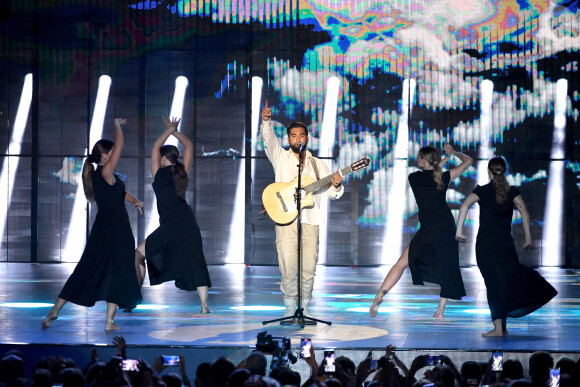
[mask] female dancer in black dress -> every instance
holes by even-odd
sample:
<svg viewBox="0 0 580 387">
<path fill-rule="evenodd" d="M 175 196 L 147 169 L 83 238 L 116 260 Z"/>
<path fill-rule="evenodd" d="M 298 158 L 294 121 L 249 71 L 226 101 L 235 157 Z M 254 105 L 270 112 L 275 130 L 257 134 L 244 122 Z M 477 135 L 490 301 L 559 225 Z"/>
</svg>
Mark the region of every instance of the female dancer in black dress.
<svg viewBox="0 0 580 387">
<path fill-rule="evenodd" d="M 201 304 L 201 313 L 209 313 L 207 302 L 208 287 L 212 287 L 203 251 L 201 234 L 192 209 L 184 199 L 188 183 L 188 170 L 193 160 L 193 144 L 187 137 L 177 131 L 179 119 L 169 120 L 163 117 L 166 129 L 154 143 L 151 155 L 152 176 L 154 177 L 153 188 L 156 196 L 160 222 L 160 226 L 139 245 L 135 252 L 135 262 L 139 284 L 142 285 L 147 268 L 151 285 L 156 285 L 175 279 L 175 286 L 181 289 L 191 291 L 197 289 Z M 170 135 L 174 136 L 185 146 L 183 164 L 178 161 L 179 153 L 177 147 L 170 145 L 163 145 Z"/>
<path fill-rule="evenodd" d="M 466 295 L 459 267 L 458 244 L 455 238 L 455 220 L 446 201 L 446 192 L 450 181 L 458 177 L 472 164 L 472 160 L 469 156 L 455 151 L 450 144 L 444 144 L 444 150 L 448 156 L 455 155 L 461 160 L 461 164 L 449 171 L 442 172 L 441 166 L 446 162 L 447 158 L 441 160 L 438 150 L 432 147 L 424 147 L 419 150 L 417 157 L 417 166 L 422 170 L 410 174 L 408 178 L 418 206 L 419 214 L 420 228 L 403 252 L 400 258 L 391 269 L 384 280 L 370 308 L 369 313 L 371 317 L 375 317 L 383 298 L 400 279 L 405 268 L 410 267 L 413 284 L 422 285 L 426 282 L 439 284 L 441 288 L 439 305 L 434 315 L 435 318 L 443 318 L 445 307 L 449 298 L 454 299 L 460 299 Z"/>
<path fill-rule="evenodd" d="M 502 157 L 491 158 L 488 164 L 488 174 L 491 182 L 483 186 L 477 186 L 465 200 L 460 209 L 456 234 L 456 239 L 462 242 L 468 241 L 463 232 L 463 226 L 469 209 L 473 203 L 480 202 L 480 223 L 476 244 L 476 260 L 487 289 L 487 297 L 494 329 L 481 336 L 502 337 L 506 332 L 506 317 L 522 317 L 536 310 L 551 300 L 558 292 L 535 270 L 519 263 L 511 232 L 512 216 L 515 204 L 521 215 L 524 231 L 524 249 L 533 251 L 530 228 L 530 217 L 523 199 L 518 189 L 509 185 L 504 175 L 507 169 L 506 161 Z"/>
<path fill-rule="evenodd" d="M 115 142 L 105 139 L 98 140 L 83 166 L 82 177 L 85 194 L 88 200 L 97 204 L 98 211 L 83 253 L 75 269 L 65 284 L 51 310 L 41 325 L 42 329 L 49 328 L 53 320 L 57 319 L 59 311 L 67 301 L 80 305 L 90 307 L 100 300 L 107 301 L 107 306 L 105 330 L 121 330 L 114 322 L 117 307 L 132 308 L 141 302 L 141 295 L 135 272 L 133 255 L 135 243 L 124 201 L 130 202 L 142 213 L 143 203 L 125 190 L 125 185 L 113 172 L 120 158 L 124 143 L 121 125 L 126 124 L 126 119 L 118 118 L 115 122 Z M 97 170 L 93 168 L 93 163 L 97 164 Z"/>
</svg>

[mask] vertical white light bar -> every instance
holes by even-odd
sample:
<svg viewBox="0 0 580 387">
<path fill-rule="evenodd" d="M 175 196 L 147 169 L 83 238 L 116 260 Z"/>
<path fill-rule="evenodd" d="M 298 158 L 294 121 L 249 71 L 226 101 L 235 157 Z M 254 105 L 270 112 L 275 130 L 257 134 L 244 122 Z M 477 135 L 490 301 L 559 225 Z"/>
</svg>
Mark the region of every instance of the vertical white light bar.
<svg viewBox="0 0 580 387">
<path fill-rule="evenodd" d="M 19 157 L 14 157 L 13 171 L 11 174 L 9 167 L 11 156 L 20 155 L 22 142 L 30 109 L 33 92 L 33 74 L 27 74 L 24 78 L 24 82 L 20 101 L 17 112 L 9 145 L 6 153 L 9 155 L 5 159 L 2 166 L 2 170 L 0 174 L 0 243 L 4 234 L 7 220 L 7 215 L 13 193 L 14 181 L 19 162 Z"/>
<path fill-rule="evenodd" d="M 244 263 L 245 241 L 245 235 L 244 231 L 245 227 L 245 163 L 243 158 L 239 158 L 240 164 L 238 175 L 238 182 L 236 188 L 232 220 L 230 224 L 228 250 L 225 260 L 226 263 Z"/>
<path fill-rule="evenodd" d="M 238 176 L 238 182 L 236 186 L 236 190 L 233 215 L 230 227 L 230 231 L 228 245 L 228 252 L 226 258 L 226 263 L 244 263 L 245 241 L 245 233 L 240 231 L 245 229 L 245 164 L 242 159 Z M 253 157 L 256 155 L 256 146 L 258 139 L 258 133 L 260 116 L 261 96 L 263 85 L 263 81 L 261 77 L 253 76 L 251 86 L 251 161 L 252 191 L 254 191 L 255 161 Z M 245 154 L 245 146 L 242 146 L 242 154 Z"/>
<path fill-rule="evenodd" d="M 110 89 L 111 83 L 111 77 L 104 75 L 99 78 L 99 84 L 92 121 L 91 122 L 89 142 L 89 149 L 87 149 L 87 155 L 92 149 L 95 143 L 101 139 L 103 130 L 106 111 Z"/>
<path fill-rule="evenodd" d="M 68 227 L 67 236 L 64 249 L 61 252 L 61 260 L 65 262 L 76 262 L 80 259 L 86 240 L 86 228 L 84 227 L 86 218 L 86 209 L 87 203 L 82 182 L 82 169 L 77 180 L 77 187 L 70 221 Z M 89 148 L 85 150 L 85 155 L 88 155 L 95 143 L 101 139 L 111 83 L 111 77 L 104 75 L 99 78 L 99 83 L 95 105 L 91 122 L 89 137 Z"/>
<path fill-rule="evenodd" d="M 402 250 L 402 233 L 406 207 L 402 203 L 406 202 L 406 195 L 407 167 L 409 155 L 409 127 L 408 122 L 414 96 L 416 85 L 415 79 L 404 79 L 403 84 L 402 107 L 398 124 L 397 135 L 393 158 L 392 176 L 393 180 L 391 184 L 387 187 L 388 192 L 387 209 L 387 223 L 385 229 L 381 259 L 381 264 L 393 264 L 397 261 Z"/>
<path fill-rule="evenodd" d="M 331 157 L 335 143 L 336 129 L 336 120 L 338 100 L 340 85 L 340 80 L 336 77 L 330 77 L 327 81 L 323 118 L 320 135 L 318 157 Z M 327 259 L 327 232 L 328 230 L 327 223 L 322 223 L 319 228 L 319 264 L 325 263 Z M 322 213 L 327 215 L 326 218 L 328 218 L 328 201 L 324 197 L 320 204 L 320 209 Z"/>
<path fill-rule="evenodd" d="M 188 79 L 184 76 L 178 76 L 175 81 L 175 88 L 174 95 L 169 118 L 175 117 L 181 120 L 182 116 L 186 90 L 188 86 Z M 165 144 L 169 145 L 173 145 L 177 146 L 178 142 L 174 136 L 170 136 L 167 140 Z M 180 131 L 181 127 L 181 121 L 177 130 Z"/>
<path fill-rule="evenodd" d="M 490 146 L 491 129 L 493 116 L 493 93 L 494 85 L 491 80 L 483 80 L 480 86 L 480 119 L 479 146 L 478 150 L 479 154 L 479 160 L 477 163 L 477 185 L 486 185 L 489 181 L 489 177 L 487 171 L 487 167 L 489 160 L 492 156 Z M 473 220 L 473 229 L 476 234 L 479 227 L 479 205 L 474 205 L 469 209 L 468 217 Z M 475 249 L 469 248 L 468 263 L 474 265 L 476 262 Z"/>
<path fill-rule="evenodd" d="M 480 185 L 487 184 L 489 177 L 487 171 L 487 164 L 492 155 L 490 151 L 490 144 L 492 117 L 493 92 L 494 86 L 493 81 L 485 80 L 481 82 L 480 99 L 481 103 L 480 108 L 481 114 L 480 119 L 479 154 L 480 160 L 477 167 L 477 183 Z"/>
<path fill-rule="evenodd" d="M 243 231 L 245 227 L 245 164 L 244 159 L 240 159 L 241 163 L 239 168 L 232 219 L 230 224 L 228 248 L 225 263 L 244 263 L 245 243 L 245 234 Z M 251 156 L 255 156 L 260 112 L 261 93 L 263 85 L 263 80 L 259 77 L 252 77 L 251 116 Z M 251 164 L 252 172 L 252 185 L 254 180 L 254 162 L 253 158 Z M 242 140 L 242 152 L 246 157 L 245 150 L 245 139 Z"/>
<path fill-rule="evenodd" d="M 548 178 L 548 182 L 546 203 L 544 215 L 544 221 L 542 251 L 542 265 L 547 266 L 560 266 L 563 262 L 562 246 L 563 234 L 564 175 L 565 139 L 566 114 L 567 94 L 568 83 L 566 79 L 559 79 L 556 85 L 556 95 L 554 121 L 554 127 L 552 143 L 550 168 Z"/>
<path fill-rule="evenodd" d="M 479 159 L 477 162 L 477 184 L 484 185 L 489 182 L 489 177 L 487 173 L 487 165 L 491 156 L 490 144 L 491 128 L 493 116 L 493 82 L 485 78 L 481 83 L 479 92 L 480 110 L 481 114 L 479 118 L 479 148 L 478 146 Z M 474 235 L 476 235 L 479 225 L 479 205 L 475 205 L 470 208 L 468 214 L 468 218 L 473 220 L 473 225 Z M 475 265 L 475 249 L 469 248 L 467 263 L 471 265 Z"/>
<path fill-rule="evenodd" d="M 254 76 L 252 77 L 251 92 L 252 92 L 251 99 L 252 97 L 251 106 L 251 140 L 252 172 L 252 185 L 254 180 L 255 166 L 255 161 L 253 158 L 256 154 L 256 147 L 258 139 L 259 122 L 260 118 L 261 96 L 263 85 L 263 81 L 261 77 Z"/>
<path fill-rule="evenodd" d="M 181 120 L 182 116 L 186 90 L 188 86 L 188 79 L 184 76 L 178 76 L 175 81 L 175 87 L 173 99 L 169 117 L 169 119 L 176 118 Z M 147 236 L 155 230 L 159 225 L 159 218 L 156 207 L 156 199 L 154 195 L 147 205 L 146 213 L 149 214 L 149 217 L 146 228 L 145 236 Z M 173 136 L 170 136 L 164 144 L 178 146 L 178 140 Z M 179 131 L 181 127 L 181 121 L 177 129 Z"/>
</svg>

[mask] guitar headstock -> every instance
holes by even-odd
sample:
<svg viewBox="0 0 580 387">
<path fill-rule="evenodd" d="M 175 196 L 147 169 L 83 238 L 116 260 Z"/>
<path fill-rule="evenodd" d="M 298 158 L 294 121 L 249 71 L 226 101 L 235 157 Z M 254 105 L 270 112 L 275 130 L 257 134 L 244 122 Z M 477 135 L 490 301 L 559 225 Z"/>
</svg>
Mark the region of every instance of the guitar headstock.
<svg viewBox="0 0 580 387">
<path fill-rule="evenodd" d="M 354 171 L 360 170 L 365 168 L 369 166 L 370 164 L 370 159 L 367 157 L 365 157 L 361 159 L 354 162 L 350 165 L 351 170 Z"/>
</svg>

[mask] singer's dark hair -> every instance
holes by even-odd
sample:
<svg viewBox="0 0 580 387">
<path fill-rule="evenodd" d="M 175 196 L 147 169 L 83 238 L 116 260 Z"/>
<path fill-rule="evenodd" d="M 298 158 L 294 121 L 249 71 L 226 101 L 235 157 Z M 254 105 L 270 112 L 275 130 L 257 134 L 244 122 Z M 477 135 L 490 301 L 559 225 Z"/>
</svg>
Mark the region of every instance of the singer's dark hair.
<svg viewBox="0 0 580 387">
<path fill-rule="evenodd" d="M 185 194 L 187 189 L 188 183 L 188 176 L 184 166 L 181 162 L 178 161 L 179 153 L 178 148 L 173 145 L 163 145 L 160 149 L 161 157 L 165 156 L 172 165 L 172 173 L 177 196 L 182 199 L 185 199 Z"/>
<path fill-rule="evenodd" d="M 308 129 L 307 125 L 301 122 L 292 122 L 287 128 L 287 134 L 289 137 L 291 130 L 292 129 L 298 127 L 303 128 L 305 132 L 306 136 L 308 136 Z"/>
</svg>

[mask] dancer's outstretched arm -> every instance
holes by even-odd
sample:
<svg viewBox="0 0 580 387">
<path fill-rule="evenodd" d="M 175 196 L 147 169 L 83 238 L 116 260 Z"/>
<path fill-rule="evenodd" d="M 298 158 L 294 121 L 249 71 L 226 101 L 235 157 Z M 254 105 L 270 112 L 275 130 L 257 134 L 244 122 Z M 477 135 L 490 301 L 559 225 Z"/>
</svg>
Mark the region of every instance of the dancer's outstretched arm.
<svg viewBox="0 0 580 387">
<path fill-rule="evenodd" d="M 154 143 L 151 152 L 151 170 L 153 178 L 154 178 L 157 172 L 160 167 L 161 160 L 161 156 L 160 149 L 172 133 L 176 131 L 179 124 L 180 120 L 176 118 L 172 118 L 170 121 L 167 117 L 163 116 L 164 125 L 166 129 L 157 139 Z"/>
<path fill-rule="evenodd" d="M 513 199 L 516 206 L 522 217 L 522 222 L 524 229 L 524 239 L 525 237 L 523 248 L 527 250 L 536 250 L 532 243 L 531 232 L 531 225 L 530 216 L 525 203 L 521 195 L 519 195 Z"/>
<path fill-rule="evenodd" d="M 453 180 L 463 174 L 472 163 L 473 159 L 469 156 L 459 152 L 455 151 L 451 144 L 447 143 L 444 146 L 445 153 L 448 155 L 453 155 L 457 157 L 461 160 L 461 164 L 455 167 L 450 170 L 451 180 Z"/>
<path fill-rule="evenodd" d="M 121 156 L 122 150 L 124 146 L 124 138 L 121 126 L 126 124 L 127 120 L 123 118 L 117 118 L 114 120 L 115 126 L 115 136 L 114 145 L 112 149 L 111 156 L 108 162 L 103 166 L 102 172 L 102 176 L 111 186 L 115 182 L 113 173 L 118 162 Z"/>
<path fill-rule="evenodd" d="M 185 168 L 186 173 L 189 173 L 189 169 L 192 163 L 193 157 L 193 144 L 191 140 L 186 136 L 176 130 L 171 134 L 175 137 L 183 144 L 185 148 L 183 156 L 183 164 Z"/>
<path fill-rule="evenodd" d="M 144 203 L 136 197 L 130 193 L 126 191 L 125 194 L 125 200 L 130 203 L 139 211 L 141 215 L 143 215 L 143 211 Z"/>
</svg>

